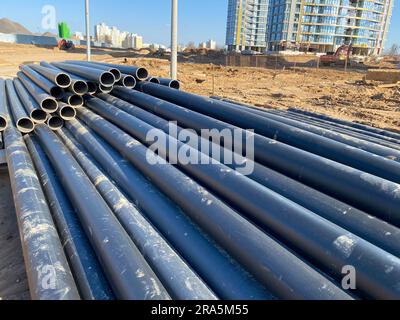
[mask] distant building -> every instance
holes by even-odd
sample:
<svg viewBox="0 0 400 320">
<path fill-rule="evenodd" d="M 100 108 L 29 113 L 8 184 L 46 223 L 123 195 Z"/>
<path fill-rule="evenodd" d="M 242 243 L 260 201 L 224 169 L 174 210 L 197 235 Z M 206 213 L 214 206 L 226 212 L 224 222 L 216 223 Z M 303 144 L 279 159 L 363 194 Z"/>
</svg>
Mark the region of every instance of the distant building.
<svg viewBox="0 0 400 320">
<path fill-rule="evenodd" d="M 383 52 L 384 44 L 390 21 L 393 4 L 393 0 L 309 0 L 305 1 L 295 0 L 283 2 L 279 0 L 270 0 L 267 28 L 267 41 L 269 50 L 282 50 L 295 47 L 311 47 L 315 50 L 321 52 L 335 51 L 340 46 L 344 44 L 352 44 L 354 54 L 379 54 Z"/>
<path fill-rule="evenodd" d="M 143 38 L 139 35 L 128 32 L 124 32 L 120 31 L 117 27 L 110 27 L 105 24 L 106 23 L 102 23 L 95 26 L 95 34 L 97 42 L 105 43 L 117 48 L 126 48 L 141 49 L 143 46 Z"/>
<path fill-rule="evenodd" d="M 266 39 L 266 34 L 268 10 L 268 4 L 270 0 L 229 0 L 228 5 L 228 12 L 226 36 L 226 44 L 229 50 L 239 51 L 246 50 L 265 51 L 267 46 Z M 281 0 L 282 3 L 286 3 L 285 0 Z"/>
<path fill-rule="evenodd" d="M 206 49 L 207 47 L 207 46 L 206 42 L 202 42 L 199 44 L 199 48 L 202 49 Z"/>
<path fill-rule="evenodd" d="M 79 40 L 83 40 L 85 39 L 83 33 L 81 32 L 75 32 L 74 35 L 75 38 Z"/>
<path fill-rule="evenodd" d="M 209 39 L 211 40 L 207 41 L 206 45 L 208 49 L 212 50 L 216 50 L 217 45 L 216 42 L 216 41 Z"/>
<path fill-rule="evenodd" d="M 133 45 L 134 49 L 135 49 L 139 50 L 143 48 L 143 38 L 142 36 L 134 35 L 135 36 L 134 39 L 134 47 Z"/>
<path fill-rule="evenodd" d="M 160 49 L 160 45 L 158 44 L 150 44 L 149 47 L 152 51 L 158 51 Z"/>
<path fill-rule="evenodd" d="M 354 54 L 381 54 L 384 49 L 384 44 L 389 28 L 394 0 L 229 0 L 226 39 L 228 50 L 240 51 L 245 50 L 253 50 L 260 51 L 269 50 L 276 51 L 305 48 L 320 52 L 334 51 L 343 44 L 352 44 Z"/>
</svg>

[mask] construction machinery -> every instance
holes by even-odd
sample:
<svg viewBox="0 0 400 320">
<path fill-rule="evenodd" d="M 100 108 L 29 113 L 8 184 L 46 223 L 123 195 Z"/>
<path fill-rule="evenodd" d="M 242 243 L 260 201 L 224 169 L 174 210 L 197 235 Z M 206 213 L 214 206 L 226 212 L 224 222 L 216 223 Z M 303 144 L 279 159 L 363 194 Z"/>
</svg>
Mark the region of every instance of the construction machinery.
<svg viewBox="0 0 400 320">
<path fill-rule="evenodd" d="M 58 24 L 59 36 L 61 39 L 58 43 L 58 48 L 61 50 L 67 50 L 74 49 L 75 47 L 74 43 L 70 40 L 68 40 L 70 37 L 70 30 L 68 26 L 65 22 L 62 22 Z"/>
<path fill-rule="evenodd" d="M 349 58 L 352 50 L 352 46 L 351 44 L 349 45 L 343 45 L 339 47 L 336 51 L 337 52 L 329 52 L 325 55 L 321 56 L 320 59 L 321 64 L 325 66 L 338 65 L 343 65 L 347 62 L 349 62 Z"/>
</svg>

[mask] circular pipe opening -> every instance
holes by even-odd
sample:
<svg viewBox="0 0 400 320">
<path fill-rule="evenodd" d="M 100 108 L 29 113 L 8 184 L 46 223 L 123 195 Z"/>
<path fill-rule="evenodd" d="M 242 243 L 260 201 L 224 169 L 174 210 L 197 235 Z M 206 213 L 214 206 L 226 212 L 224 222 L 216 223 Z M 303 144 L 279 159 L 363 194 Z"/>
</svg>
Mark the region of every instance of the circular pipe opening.
<svg viewBox="0 0 400 320">
<path fill-rule="evenodd" d="M 148 79 L 148 82 L 159 84 L 160 84 L 160 80 L 158 78 L 152 77 Z"/>
<path fill-rule="evenodd" d="M 61 74 L 58 74 L 55 80 L 57 85 L 62 88 L 66 88 L 70 86 L 71 84 L 71 79 L 68 74 L 63 73 L 59 73 Z"/>
<path fill-rule="evenodd" d="M 45 123 L 45 122 L 47 119 L 47 114 L 44 110 L 38 109 L 36 109 L 31 112 L 30 116 L 35 123 Z"/>
<path fill-rule="evenodd" d="M 115 81 L 116 82 L 120 80 L 121 80 L 122 74 L 121 76 L 121 72 L 117 69 L 113 68 L 108 71 L 111 72 L 113 74 Z"/>
<path fill-rule="evenodd" d="M 41 109 L 49 113 L 52 113 L 56 111 L 58 107 L 58 104 L 56 100 L 52 98 L 45 98 L 41 103 Z"/>
<path fill-rule="evenodd" d="M 111 92 L 113 89 L 112 85 L 111 87 L 104 86 L 100 84 L 99 86 L 99 90 L 103 93 L 111 93 Z"/>
<path fill-rule="evenodd" d="M 29 118 L 21 118 L 17 121 L 16 125 L 18 130 L 23 133 L 28 133 L 32 132 L 34 128 L 34 124 L 32 120 Z"/>
<path fill-rule="evenodd" d="M 62 99 L 64 97 L 65 93 L 65 92 L 62 88 L 58 87 L 54 87 L 50 89 L 50 95 L 57 99 Z"/>
<path fill-rule="evenodd" d="M 77 94 L 79 95 L 83 95 L 89 92 L 88 84 L 86 82 L 79 80 L 77 80 L 77 82 L 76 80 L 72 86 L 73 91 Z"/>
<path fill-rule="evenodd" d="M 65 106 L 61 108 L 59 112 L 60 117 L 65 120 L 70 120 L 75 118 L 76 116 L 76 112 L 74 108 L 70 106 Z"/>
<path fill-rule="evenodd" d="M 82 96 L 78 95 L 71 95 L 68 99 L 68 104 L 71 106 L 76 107 L 80 107 L 82 106 L 84 102 Z"/>
<path fill-rule="evenodd" d="M 170 84 L 169 82 L 169 87 L 175 89 L 179 90 L 180 88 L 180 82 L 176 80 L 171 80 Z"/>
<path fill-rule="evenodd" d="M 142 68 L 138 68 L 136 72 L 136 77 L 140 80 L 144 80 L 148 78 L 149 74 L 147 70 L 148 69 Z"/>
<path fill-rule="evenodd" d="M 97 84 L 93 82 L 87 82 L 88 89 L 88 93 L 91 94 L 95 94 L 97 91 Z"/>
<path fill-rule="evenodd" d="M 114 75 L 110 72 L 104 72 L 100 77 L 100 84 L 104 86 L 108 87 L 112 86 L 115 82 L 115 80 Z"/>
<path fill-rule="evenodd" d="M 58 130 L 62 128 L 64 124 L 64 123 L 63 119 L 57 116 L 52 116 L 48 119 L 47 123 L 48 127 L 52 130 Z"/>
<path fill-rule="evenodd" d="M 8 125 L 8 122 L 6 118 L 2 116 L 0 116 L 0 131 L 2 131 L 6 129 Z"/>
<path fill-rule="evenodd" d="M 124 77 L 122 82 L 125 87 L 130 88 L 134 88 L 136 85 L 136 79 L 132 76 L 126 76 Z"/>
</svg>

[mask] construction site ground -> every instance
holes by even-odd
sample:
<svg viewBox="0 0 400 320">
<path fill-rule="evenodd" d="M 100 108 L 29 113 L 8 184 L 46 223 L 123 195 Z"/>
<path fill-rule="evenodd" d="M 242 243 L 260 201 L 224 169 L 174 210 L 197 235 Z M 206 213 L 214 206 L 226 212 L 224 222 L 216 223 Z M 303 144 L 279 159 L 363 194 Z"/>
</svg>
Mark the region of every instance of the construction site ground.
<svg viewBox="0 0 400 320">
<path fill-rule="evenodd" d="M 282 109 L 293 107 L 324 114 L 342 119 L 400 132 L 400 85 L 387 86 L 372 82 L 363 82 L 368 68 L 349 68 L 346 72 L 343 67 L 327 68 L 282 67 L 278 65 L 267 68 L 256 68 L 224 66 L 225 59 L 222 54 L 202 55 L 194 54 L 185 54 L 179 58 L 179 78 L 185 91 L 208 96 L 215 95 L 254 105 L 260 107 Z M 0 299 L 28 298 L 27 284 L 15 216 L 11 198 L 8 176 L 3 170 L 0 177 Z M 85 59 L 85 48 L 78 48 L 67 52 L 53 48 L 30 45 L 0 44 L 0 77 L 14 77 L 19 69 L 19 65 L 43 61 L 59 61 L 75 59 Z M 146 67 L 152 75 L 167 77 L 169 72 L 168 57 L 153 55 L 146 52 L 136 52 L 125 50 L 93 49 L 93 60 L 117 63 L 126 63 Z M 397 67 L 398 62 L 385 60 L 380 64 L 372 67 L 389 69 Z"/>
</svg>

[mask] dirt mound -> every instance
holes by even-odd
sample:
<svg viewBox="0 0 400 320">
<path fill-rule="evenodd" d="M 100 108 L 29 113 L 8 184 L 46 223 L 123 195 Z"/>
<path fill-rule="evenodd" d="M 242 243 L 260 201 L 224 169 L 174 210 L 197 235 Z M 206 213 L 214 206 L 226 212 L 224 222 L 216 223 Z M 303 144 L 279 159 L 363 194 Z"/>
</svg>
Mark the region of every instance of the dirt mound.
<svg viewBox="0 0 400 320">
<path fill-rule="evenodd" d="M 32 34 L 30 31 L 20 24 L 16 22 L 10 20 L 6 18 L 2 18 L 4 19 L 0 19 L 0 33 L 13 34 Z"/>
<path fill-rule="evenodd" d="M 57 35 L 50 32 L 46 32 L 40 35 L 42 36 L 53 37 L 57 37 Z"/>
</svg>

